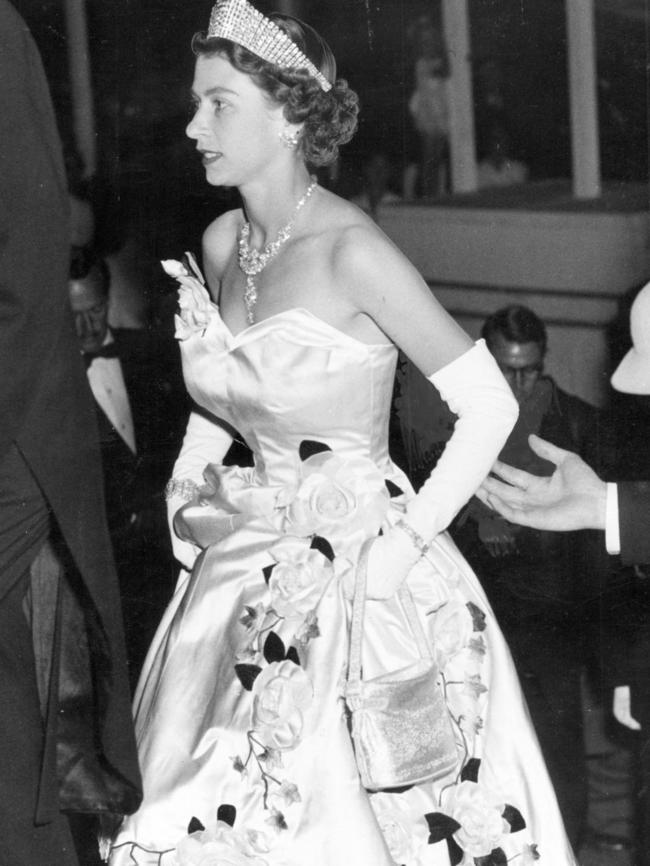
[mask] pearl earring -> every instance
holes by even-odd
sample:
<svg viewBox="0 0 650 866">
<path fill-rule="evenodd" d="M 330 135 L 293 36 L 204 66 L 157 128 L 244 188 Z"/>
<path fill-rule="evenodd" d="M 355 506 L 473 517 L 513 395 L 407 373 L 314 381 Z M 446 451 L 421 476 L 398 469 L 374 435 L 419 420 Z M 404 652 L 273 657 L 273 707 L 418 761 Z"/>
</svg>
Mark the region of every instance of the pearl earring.
<svg viewBox="0 0 650 866">
<path fill-rule="evenodd" d="M 297 131 L 291 132 L 287 127 L 278 133 L 279 138 L 286 147 L 292 150 L 296 149 L 298 145 L 300 133 Z"/>
</svg>

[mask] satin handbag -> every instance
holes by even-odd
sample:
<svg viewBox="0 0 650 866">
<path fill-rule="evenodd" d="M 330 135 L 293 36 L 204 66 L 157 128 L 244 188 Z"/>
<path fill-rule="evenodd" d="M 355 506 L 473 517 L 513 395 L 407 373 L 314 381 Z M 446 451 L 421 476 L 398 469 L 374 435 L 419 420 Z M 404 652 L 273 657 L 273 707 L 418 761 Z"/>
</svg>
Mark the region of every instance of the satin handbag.
<svg viewBox="0 0 650 866">
<path fill-rule="evenodd" d="M 373 538 L 364 543 L 357 568 L 352 614 L 348 675 L 345 698 L 349 714 L 356 761 L 363 786 L 370 791 L 404 787 L 443 777 L 456 768 L 458 757 L 453 729 L 442 690 L 438 683 L 439 670 L 433 658 L 410 592 L 404 584 L 397 593 L 418 648 L 420 658 L 411 665 L 367 680 L 362 680 L 361 663 L 368 557 Z"/>
</svg>

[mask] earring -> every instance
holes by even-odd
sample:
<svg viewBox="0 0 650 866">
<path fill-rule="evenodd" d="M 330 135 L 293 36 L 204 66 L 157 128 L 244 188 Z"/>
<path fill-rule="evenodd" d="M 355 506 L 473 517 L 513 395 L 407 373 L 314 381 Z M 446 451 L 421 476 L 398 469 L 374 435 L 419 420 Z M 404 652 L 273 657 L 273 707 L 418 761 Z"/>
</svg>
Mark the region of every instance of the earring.
<svg viewBox="0 0 650 866">
<path fill-rule="evenodd" d="M 299 142 L 300 132 L 298 131 L 291 132 L 287 127 L 278 133 L 279 138 L 286 147 L 292 150 L 296 149 Z"/>
</svg>

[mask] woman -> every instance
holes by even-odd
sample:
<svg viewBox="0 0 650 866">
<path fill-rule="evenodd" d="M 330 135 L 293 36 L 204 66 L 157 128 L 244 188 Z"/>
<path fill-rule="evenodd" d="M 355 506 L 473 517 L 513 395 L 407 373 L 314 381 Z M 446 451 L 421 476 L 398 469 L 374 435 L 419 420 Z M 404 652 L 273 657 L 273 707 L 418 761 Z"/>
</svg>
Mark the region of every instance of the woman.
<svg viewBox="0 0 650 866">
<path fill-rule="evenodd" d="M 218 217 L 204 234 L 203 259 L 210 295 L 195 264 L 164 263 L 181 284 L 178 331 L 188 389 L 200 409 L 193 413 L 169 489 L 178 557 L 192 570 L 180 584 L 153 642 L 136 697 L 137 728 L 145 792 L 143 807 L 113 837 L 110 863 L 117 864 L 369 864 L 447 864 L 484 856 L 480 863 L 533 862 L 537 848 L 552 866 L 574 863 L 506 649 L 475 577 L 442 531 L 489 470 L 517 416 L 513 397 L 483 344 L 473 345 L 437 303 L 415 270 L 362 211 L 315 185 L 305 165 L 328 163 L 355 129 L 357 98 L 337 76 L 331 51 L 311 28 L 285 15 L 265 18 L 244 0 L 218 0 L 206 36 L 195 37 L 194 116 L 188 127 L 212 184 L 238 187 L 244 207 Z M 369 562 L 364 677 L 402 668 L 415 659 L 397 589 L 407 584 L 439 664 L 457 749 L 455 765 L 444 778 L 404 790 L 370 794 L 360 784 L 343 702 L 350 597 L 361 543 L 374 536 Z M 397 345 L 407 352 L 459 415 L 456 432 L 437 468 L 417 496 L 388 456 L 386 435 Z M 256 465 L 245 468 L 220 465 L 236 429 L 252 449 Z"/>
</svg>

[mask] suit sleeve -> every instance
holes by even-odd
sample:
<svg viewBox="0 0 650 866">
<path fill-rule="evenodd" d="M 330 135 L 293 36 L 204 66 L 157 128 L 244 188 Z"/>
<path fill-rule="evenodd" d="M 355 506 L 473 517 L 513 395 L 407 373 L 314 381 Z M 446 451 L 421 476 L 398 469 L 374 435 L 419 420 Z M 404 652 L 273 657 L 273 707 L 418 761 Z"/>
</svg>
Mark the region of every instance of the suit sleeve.
<svg viewBox="0 0 650 866">
<path fill-rule="evenodd" d="M 621 548 L 621 557 L 624 564 L 638 564 L 650 562 L 650 481 L 618 483 L 619 521 Z"/>
<path fill-rule="evenodd" d="M 68 201 L 61 149 L 46 80 L 37 50 L 26 27 L 11 7 L 0 3 L 0 331 L 0 369 L 2 373 L 0 392 L 0 449 L 5 449 L 23 425 L 38 391 L 39 382 L 60 365 L 60 358 L 72 345 L 72 324 L 66 293 L 68 270 Z M 37 338 L 39 350 L 33 351 Z"/>
</svg>

